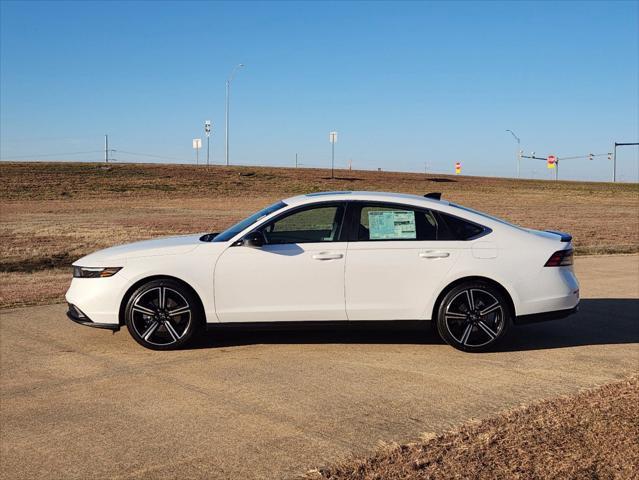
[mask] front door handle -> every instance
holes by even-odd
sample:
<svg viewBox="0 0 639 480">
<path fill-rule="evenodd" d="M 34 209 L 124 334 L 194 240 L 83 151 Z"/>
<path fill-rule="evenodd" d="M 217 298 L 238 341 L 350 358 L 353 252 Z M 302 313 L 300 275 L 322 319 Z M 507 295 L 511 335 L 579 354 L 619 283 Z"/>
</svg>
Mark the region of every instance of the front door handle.
<svg viewBox="0 0 639 480">
<path fill-rule="evenodd" d="M 423 252 L 419 253 L 419 257 L 422 258 L 429 259 L 446 258 L 450 256 L 450 252 L 436 251 L 425 251 L 427 252 Z"/>
<path fill-rule="evenodd" d="M 335 253 L 320 253 L 312 255 L 312 258 L 316 260 L 332 260 L 339 259 L 343 258 L 343 254 Z"/>
</svg>

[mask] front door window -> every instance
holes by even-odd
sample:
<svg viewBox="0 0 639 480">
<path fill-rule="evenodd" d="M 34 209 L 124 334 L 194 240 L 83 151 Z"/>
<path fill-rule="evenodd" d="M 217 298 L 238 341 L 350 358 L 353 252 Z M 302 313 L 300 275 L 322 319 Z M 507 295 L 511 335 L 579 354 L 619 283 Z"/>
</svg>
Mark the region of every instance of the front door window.
<svg viewBox="0 0 639 480">
<path fill-rule="evenodd" d="M 306 209 L 292 213 L 269 224 L 262 230 L 264 234 L 267 244 L 287 244 L 333 242 L 338 241 L 343 217 L 343 206 L 339 205 L 321 206 Z"/>
</svg>

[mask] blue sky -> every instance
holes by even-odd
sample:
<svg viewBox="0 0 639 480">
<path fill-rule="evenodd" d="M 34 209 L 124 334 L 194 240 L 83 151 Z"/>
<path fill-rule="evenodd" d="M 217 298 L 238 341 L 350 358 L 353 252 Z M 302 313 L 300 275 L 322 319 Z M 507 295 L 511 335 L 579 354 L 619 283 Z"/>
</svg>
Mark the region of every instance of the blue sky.
<svg viewBox="0 0 639 480">
<path fill-rule="evenodd" d="M 151 153 L 194 163 L 191 138 L 204 137 L 202 125 L 205 119 L 213 120 L 212 153 L 214 164 L 224 161 L 224 85 L 231 68 L 242 61 L 246 66 L 233 81 L 231 105 L 231 163 L 293 166 L 296 152 L 306 166 L 330 166 L 329 130 L 339 131 L 335 164 L 344 167 L 351 158 L 354 168 L 423 171 L 426 162 L 430 171 L 452 173 L 456 161 L 462 162 L 464 174 L 515 176 L 517 145 L 506 129 L 516 131 L 526 152 L 564 156 L 609 152 L 613 141 L 637 142 L 639 135 L 639 2 L 406 2 L 13 2 L 1 2 L 0 159 L 34 155 L 38 159 L 100 160 L 101 154 L 47 156 L 43 154 L 101 150 L 106 132 L 120 161 L 165 161 L 121 152 Z M 561 164 L 562 178 L 609 180 L 612 163 L 604 157 L 594 160 L 568 160 Z M 618 150 L 619 176 L 625 181 L 638 181 L 639 152 L 635 146 Z M 522 172 L 526 177 L 551 178 L 543 162 L 523 161 Z"/>
</svg>

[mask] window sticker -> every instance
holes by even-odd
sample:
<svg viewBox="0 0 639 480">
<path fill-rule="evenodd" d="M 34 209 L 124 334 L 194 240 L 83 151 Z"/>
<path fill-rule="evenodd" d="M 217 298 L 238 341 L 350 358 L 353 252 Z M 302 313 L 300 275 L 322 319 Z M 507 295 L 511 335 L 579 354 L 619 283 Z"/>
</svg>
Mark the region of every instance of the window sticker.
<svg viewBox="0 0 639 480">
<path fill-rule="evenodd" d="M 372 240 L 395 239 L 416 239 L 416 234 L 415 211 L 368 211 L 369 231 L 369 238 Z"/>
</svg>

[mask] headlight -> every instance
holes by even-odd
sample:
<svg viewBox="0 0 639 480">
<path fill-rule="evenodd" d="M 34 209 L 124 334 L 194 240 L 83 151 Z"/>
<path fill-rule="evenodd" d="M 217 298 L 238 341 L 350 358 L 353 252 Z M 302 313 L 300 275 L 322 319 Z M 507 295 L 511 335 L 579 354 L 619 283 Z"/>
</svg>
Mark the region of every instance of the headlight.
<svg viewBox="0 0 639 480">
<path fill-rule="evenodd" d="M 73 278 L 91 278 L 110 277 L 119 271 L 123 267 L 89 267 L 73 266 Z"/>
</svg>

